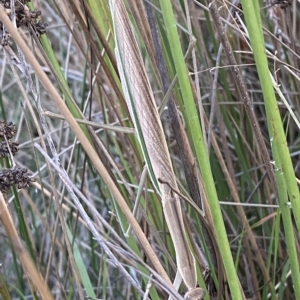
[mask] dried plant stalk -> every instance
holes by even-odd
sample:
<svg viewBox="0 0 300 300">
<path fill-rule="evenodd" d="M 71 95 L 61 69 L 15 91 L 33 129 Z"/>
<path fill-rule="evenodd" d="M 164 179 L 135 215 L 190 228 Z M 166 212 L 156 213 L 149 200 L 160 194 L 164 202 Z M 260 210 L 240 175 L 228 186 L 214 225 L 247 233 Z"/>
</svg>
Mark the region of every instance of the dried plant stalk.
<svg viewBox="0 0 300 300">
<path fill-rule="evenodd" d="M 34 264 L 28 252 L 25 247 L 24 247 L 16 229 L 10 213 L 6 204 L 2 193 L 0 191 L 0 220 L 4 227 L 9 238 L 26 274 L 30 278 L 31 282 L 39 293 L 41 297 L 41 299 L 46 300 L 53 300 L 51 293 L 46 283 Z"/>
<path fill-rule="evenodd" d="M 179 197 L 173 191 L 178 189 L 173 169 L 164 134 L 149 82 L 145 71 L 140 53 L 123 2 L 119 1 L 110 1 L 111 9 L 113 16 L 116 44 L 116 51 L 119 69 L 127 103 L 142 147 L 151 179 L 161 195 L 164 214 L 175 248 L 177 265 L 180 273 L 185 283 L 189 290 L 194 290 L 197 281 L 194 258 L 189 248 L 185 234 Z"/>
</svg>

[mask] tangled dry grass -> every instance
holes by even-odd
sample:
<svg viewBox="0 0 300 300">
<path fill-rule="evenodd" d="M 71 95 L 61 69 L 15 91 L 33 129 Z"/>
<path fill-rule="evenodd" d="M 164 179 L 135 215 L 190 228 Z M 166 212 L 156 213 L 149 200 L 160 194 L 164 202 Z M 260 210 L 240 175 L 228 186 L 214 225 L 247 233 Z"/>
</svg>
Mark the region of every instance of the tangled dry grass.
<svg viewBox="0 0 300 300">
<path fill-rule="evenodd" d="M 268 105 L 245 10 L 250 2 L 259 6 L 264 47 L 277 105 L 271 105 L 281 116 L 280 124 L 284 130 L 293 172 L 292 181 L 296 183 L 299 176 L 299 43 L 297 37 L 299 26 L 299 1 L 284 0 L 272 1 L 179 1 L 124 1 L 127 12 L 118 15 L 114 6 L 121 1 L 16 1 L 0 0 L 0 120 L 0 190 L 4 195 L 0 197 L 0 296 L 4 299 L 88 299 L 195 299 L 298 299 L 299 257 L 299 215 L 288 192 L 281 196 L 290 180 L 280 181 L 289 167 L 277 159 L 278 150 L 274 150 L 276 135 L 272 135 L 273 115 L 269 113 Z M 175 28 L 178 39 L 174 44 L 170 31 Z M 172 10 L 164 10 L 167 2 L 172 4 Z M 176 16 L 176 26 L 167 26 Z M 178 46 L 184 55 L 175 55 Z M 4 20 L 10 18 L 13 30 Z"/>
</svg>

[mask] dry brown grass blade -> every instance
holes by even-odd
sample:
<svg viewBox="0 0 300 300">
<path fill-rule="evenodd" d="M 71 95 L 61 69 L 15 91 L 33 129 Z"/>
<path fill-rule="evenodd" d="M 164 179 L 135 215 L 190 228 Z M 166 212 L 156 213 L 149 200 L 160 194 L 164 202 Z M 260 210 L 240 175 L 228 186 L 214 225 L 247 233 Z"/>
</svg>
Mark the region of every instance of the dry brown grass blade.
<svg viewBox="0 0 300 300">
<path fill-rule="evenodd" d="M 154 46 L 153 41 L 151 37 L 151 32 L 149 24 L 146 20 L 147 20 L 147 16 L 145 10 L 142 0 L 133 0 L 135 1 L 129 0 L 128 3 L 130 7 L 132 13 L 136 22 L 146 48 L 153 66 L 155 70 L 155 74 L 159 76 L 160 72 L 158 71 L 158 67 L 157 63 L 156 54 L 154 50 Z M 160 77 L 159 79 L 161 82 Z"/>
<path fill-rule="evenodd" d="M 146 148 L 154 174 L 159 186 L 165 218 L 175 247 L 177 265 L 181 275 L 186 285 L 191 292 L 196 286 L 197 280 L 194 259 L 189 248 L 185 234 L 181 208 L 179 197 L 174 191 L 178 189 L 167 145 L 158 112 L 142 60 L 137 43 L 132 30 L 125 7 L 122 1 L 110 1 L 115 27 L 118 60 L 123 86 L 131 96 L 126 99 L 134 121 L 141 128 L 142 136 L 140 138 L 144 140 Z"/>
<path fill-rule="evenodd" d="M 65 103 L 43 70 L 33 54 L 24 41 L 6 14 L 2 6 L 0 4 L 0 19 L 1 21 L 23 53 L 27 61 L 31 66 L 35 72 L 36 75 L 61 113 L 69 124 L 74 133 L 78 138 L 89 157 L 102 178 L 110 190 L 115 199 L 119 205 L 144 249 L 147 256 L 153 265 L 154 268 L 157 272 L 166 282 L 171 284 L 170 280 L 152 248 L 139 225 L 133 215 L 126 202 L 111 178 L 108 173 L 91 144 L 70 112 Z"/>
<path fill-rule="evenodd" d="M 41 275 L 38 271 L 30 256 L 28 252 L 24 247 L 16 229 L 12 218 L 8 209 L 2 193 L 0 191 L 0 219 L 6 231 L 8 236 L 19 259 L 27 276 L 30 278 L 31 282 L 40 294 L 43 300 L 54 300 L 47 285 Z"/>
<path fill-rule="evenodd" d="M 103 70 L 114 90 L 120 101 L 124 104 L 125 104 L 125 99 L 124 101 L 123 95 L 119 88 L 116 80 L 110 71 L 107 63 L 101 53 L 99 46 L 93 38 L 91 33 L 88 27 L 87 26 L 84 18 L 82 18 L 81 11 L 73 2 L 74 1 L 69 1 L 69 4 L 73 12 L 76 17 L 76 21 L 80 24 L 80 28 L 83 30 L 84 34 L 87 39 L 88 43 L 93 51 L 94 54 L 98 60 L 101 64 L 101 67 Z M 73 36 L 75 40 L 76 40 L 79 46 L 81 46 L 79 41 L 77 41 L 77 37 L 74 33 Z M 82 53 L 86 53 L 84 49 L 82 49 Z M 126 105 L 124 105 L 124 108 L 126 108 Z M 96 73 L 97 73 L 95 69 L 94 71 Z"/>
</svg>

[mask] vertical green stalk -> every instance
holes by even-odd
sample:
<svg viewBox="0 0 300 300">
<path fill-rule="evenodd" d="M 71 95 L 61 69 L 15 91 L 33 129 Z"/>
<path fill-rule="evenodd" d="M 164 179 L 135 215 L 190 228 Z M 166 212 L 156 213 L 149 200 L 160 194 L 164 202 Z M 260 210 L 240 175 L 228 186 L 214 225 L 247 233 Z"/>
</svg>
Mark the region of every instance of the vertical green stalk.
<svg viewBox="0 0 300 300">
<path fill-rule="evenodd" d="M 187 68 L 185 64 L 184 58 L 177 30 L 174 16 L 170 0 L 160 0 L 160 4 L 162 11 L 168 39 L 170 44 L 171 52 L 176 69 L 179 84 L 181 91 L 183 102 L 182 106 L 185 111 L 184 115 L 189 117 L 185 119 L 190 137 L 192 141 L 197 160 L 201 173 L 206 194 L 208 199 L 213 220 L 215 224 L 217 240 L 219 245 L 222 245 L 222 249 L 221 253 L 231 293 L 232 298 L 237 300 L 242 299 L 242 295 L 230 248 L 220 208 L 213 178 L 208 154 L 200 125 L 197 111 L 193 97 L 193 95 L 189 80 Z"/>
<path fill-rule="evenodd" d="M 279 202 L 282 216 L 289 256 L 295 295 L 295 299 L 300 299 L 300 274 L 299 265 L 293 231 L 293 226 L 291 216 L 291 212 L 288 200 L 289 199 L 294 215 L 298 234 L 300 230 L 300 196 L 288 147 L 274 91 L 269 69 L 264 43 L 260 14 L 259 4 L 257 0 L 242 0 L 244 14 L 256 65 L 263 94 L 268 122 L 268 127 L 276 171 L 276 179 L 278 190 Z"/>
</svg>

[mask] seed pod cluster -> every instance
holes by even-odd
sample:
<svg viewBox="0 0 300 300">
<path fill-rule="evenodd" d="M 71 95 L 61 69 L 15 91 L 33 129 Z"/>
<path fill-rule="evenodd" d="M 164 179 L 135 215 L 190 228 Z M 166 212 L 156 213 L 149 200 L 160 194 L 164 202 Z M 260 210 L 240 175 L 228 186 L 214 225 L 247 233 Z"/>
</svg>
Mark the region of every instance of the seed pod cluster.
<svg viewBox="0 0 300 300">
<path fill-rule="evenodd" d="M 7 192 L 12 185 L 17 185 L 18 189 L 27 188 L 27 187 L 31 187 L 33 182 L 35 181 L 30 175 L 28 172 L 27 168 L 23 168 L 16 166 L 15 167 L 8 169 L 3 169 L 0 173 L 0 191 L 3 193 L 7 193 Z"/>
<path fill-rule="evenodd" d="M 16 25 L 18 27 L 24 26 L 28 28 L 29 32 L 36 35 L 38 38 L 42 34 L 46 32 L 46 27 L 47 29 L 48 24 L 41 21 L 39 18 L 41 15 L 41 11 L 37 10 L 30 10 L 26 4 L 30 1 L 22 0 L 16 0 L 14 4 L 14 13 Z M 7 45 L 10 41 L 9 40 L 9 35 L 4 28 L 2 23 L 0 21 L 0 41 L 3 46 Z M 0 0 L 0 4 L 4 7 L 6 13 L 11 19 L 12 13 L 11 0 Z"/>
<path fill-rule="evenodd" d="M 12 185 L 17 185 L 18 189 L 30 187 L 35 180 L 31 177 L 26 168 L 22 168 L 17 166 L 12 167 L 14 168 L 6 168 L 0 171 L 0 191 L 3 193 L 7 193 L 9 189 Z M 4 157 L 9 156 L 10 151 L 13 156 L 18 152 L 18 148 L 19 144 L 18 142 L 12 142 L 11 140 L 16 133 L 16 129 L 15 125 L 11 122 L 7 123 L 0 119 L 0 139 L 3 139 L 0 142 L 0 157 Z"/>
<path fill-rule="evenodd" d="M 13 142 L 9 140 L 7 141 L 9 142 L 3 141 L 1 141 L 0 144 L 0 157 L 5 157 L 9 155 L 9 148 L 13 156 L 16 154 L 19 149 L 19 147 L 18 149 L 19 143 L 17 142 Z"/>
<path fill-rule="evenodd" d="M 0 137 L 4 138 L 5 135 L 8 140 L 12 139 L 16 132 L 17 131 L 15 126 L 12 122 L 6 123 L 5 121 L 1 120 L 0 121 Z"/>
<path fill-rule="evenodd" d="M 19 144 L 18 142 L 12 142 L 11 140 L 14 136 L 16 132 L 16 128 L 14 124 L 12 122 L 6 123 L 5 121 L 1 120 L 0 120 L 0 141 L 1 139 L 0 143 L 0 157 L 4 157 L 9 156 L 10 151 L 11 152 L 13 156 L 17 153 Z"/>
</svg>

